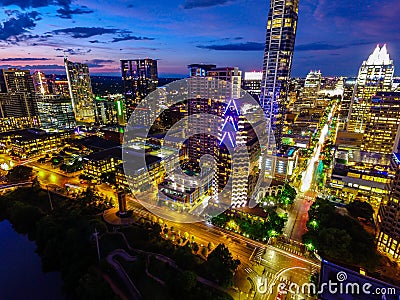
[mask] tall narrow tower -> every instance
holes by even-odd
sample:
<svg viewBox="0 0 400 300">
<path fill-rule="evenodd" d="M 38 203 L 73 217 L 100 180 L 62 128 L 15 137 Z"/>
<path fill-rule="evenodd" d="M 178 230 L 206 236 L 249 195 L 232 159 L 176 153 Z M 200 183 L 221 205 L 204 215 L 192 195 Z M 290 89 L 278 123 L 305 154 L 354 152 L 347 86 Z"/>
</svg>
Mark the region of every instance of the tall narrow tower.
<svg viewBox="0 0 400 300">
<path fill-rule="evenodd" d="M 89 72 L 89 68 L 87 64 L 80 63 L 76 63 L 69 61 L 65 56 L 64 62 L 68 83 L 69 91 L 72 102 L 72 106 L 74 113 L 76 121 L 80 122 L 89 123 L 95 123 L 95 116 L 94 95 L 92 91 L 91 81 Z"/>
<path fill-rule="evenodd" d="M 263 68 L 263 75 L 260 98 L 260 103 L 268 120 L 268 126 L 267 130 L 268 136 L 268 146 L 271 150 L 272 144 L 272 133 L 275 137 L 275 142 L 278 149 L 280 149 L 286 108 L 288 91 L 288 82 L 290 75 L 295 42 L 298 14 L 298 8 L 299 0 L 270 0 L 270 5 L 266 33 L 266 39 Z"/>
<path fill-rule="evenodd" d="M 121 60 L 121 65 L 122 79 L 124 88 L 125 106 L 126 111 L 125 113 L 126 121 L 128 121 L 135 108 L 146 96 L 157 89 L 158 81 L 157 60 L 147 58 L 145 59 Z M 141 122 L 143 120 L 136 120 Z"/>
</svg>

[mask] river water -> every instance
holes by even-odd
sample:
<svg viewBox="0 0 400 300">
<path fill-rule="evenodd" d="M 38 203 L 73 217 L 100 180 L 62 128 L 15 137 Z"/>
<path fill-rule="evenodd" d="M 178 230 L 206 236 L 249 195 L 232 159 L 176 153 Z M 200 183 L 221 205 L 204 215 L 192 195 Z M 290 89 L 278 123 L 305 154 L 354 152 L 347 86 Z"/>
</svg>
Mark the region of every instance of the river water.
<svg viewBox="0 0 400 300">
<path fill-rule="evenodd" d="M 0 299 L 11 300 L 52 300 L 65 299 L 61 291 L 62 281 L 60 272 L 52 272 L 46 273 L 42 272 L 41 262 L 41 258 L 35 251 L 36 246 L 34 242 L 30 241 L 27 236 L 17 233 L 7 220 L 0 222 Z"/>
</svg>

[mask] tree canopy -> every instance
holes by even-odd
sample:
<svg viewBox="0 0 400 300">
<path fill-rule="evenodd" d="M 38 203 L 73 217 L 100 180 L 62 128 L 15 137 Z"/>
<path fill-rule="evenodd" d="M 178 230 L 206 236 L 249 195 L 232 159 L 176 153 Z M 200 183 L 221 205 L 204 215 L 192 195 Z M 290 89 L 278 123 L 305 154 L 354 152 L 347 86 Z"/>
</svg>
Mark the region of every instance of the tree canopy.
<svg viewBox="0 0 400 300">
<path fill-rule="evenodd" d="M 356 218 L 361 217 L 359 218 L 364 218 L 368 220 L 372 219 L 374 211 L 371 205 L 367 202 L 357 200 L 348 204 L 346 207 L 350 215 Z"/>
<path fill-rule="evenodd" d="M 13 168 L 8 172 L 6 177 L 8 182 L 13 183 L 17 182 L 21 182 L 29 180 L 32 176 L 32 168 L 24 165 L 18 165 Z"/>
<path fill-rule="evenodd" d="M 232 255 L 227 247 L 223 244 L 219 244 L 208 256 L 207 267 L 209 274 L 212 274 L 213 278 L 217 282 L 222 286 L 227 287 L 232 285 L 233 281 L 233 276 L 241 261 L 237 259 L 233 259 Z"/>
<path fill-rule="evenodd" d="M 379 259 L 374 242 L 374 237 L 367 232 L 357 220 L 349 216 L 340 214 L 337 212 L 334 205 L 323 199 L 317 198 L 316 202 L 312 205 L 309 211 L 309 220 L 307 224 L 308 232 L 303 235 L 303 241 L 309 249 L 316 248 L 321 256 L 346 263 L 373 269 L 377 264 Z"/>
</svg>

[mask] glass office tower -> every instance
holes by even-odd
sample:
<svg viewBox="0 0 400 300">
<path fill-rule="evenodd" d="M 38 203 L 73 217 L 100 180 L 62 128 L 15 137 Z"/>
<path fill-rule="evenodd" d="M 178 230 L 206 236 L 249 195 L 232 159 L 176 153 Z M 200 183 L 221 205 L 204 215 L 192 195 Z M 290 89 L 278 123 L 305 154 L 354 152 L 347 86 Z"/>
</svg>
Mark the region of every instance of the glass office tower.
<svg viewBox="0 0 400 300">
<path fill-rule="evenodd" d="M 267 131 L 270 137 L 274 134 L 276 146 L 279 149 L 281 145 L 282 134 L 284 123 L 288 92 L 288 82 L 290 75 L 295 42 L 298 16 L 298 10 L 299 0 L 271 0 L 269 9 L 267 26 L 263 68 L 263 75 L 260 99 L 260 103 L 269 121 Z M 273 145 L 272 141 L 269 137 L 268 147 L 271 148 Z"/>
</svg>

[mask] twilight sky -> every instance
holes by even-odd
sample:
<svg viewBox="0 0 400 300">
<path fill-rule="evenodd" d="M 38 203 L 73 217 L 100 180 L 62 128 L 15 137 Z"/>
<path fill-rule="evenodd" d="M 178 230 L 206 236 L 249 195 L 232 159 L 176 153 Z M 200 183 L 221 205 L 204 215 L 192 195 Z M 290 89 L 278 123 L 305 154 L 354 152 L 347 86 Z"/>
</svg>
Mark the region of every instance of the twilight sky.
<svg viewBox="0 0 400 300">
<path fill-rule="evenodd" d="M 238 66 L 244 71 L 261 70 L 262 66 L 265 31 L 269 0 L 111 0 L 0 0 L 0 67 L 19 66 L 49 73 L 63 73 L 63 54 L 67 54 L 71 61 L 88 62 L 92 74 L 120 75 L 119 60 L 149 57 L 158 60 L 160 75 L 187 74 L 186 65 L 192 63 L 214 63 L 220 66 Z M 388 50 L 396 66 L 400 66 L 400 4 L 399 0 L 300 0 L 299 18 L 292 76 L 305 76 L 310 69 L 320 69 L 323 75 L 356 75 L 361 62 L 368 57 L 378 43 L 387 43 Z"/>
</svg>

